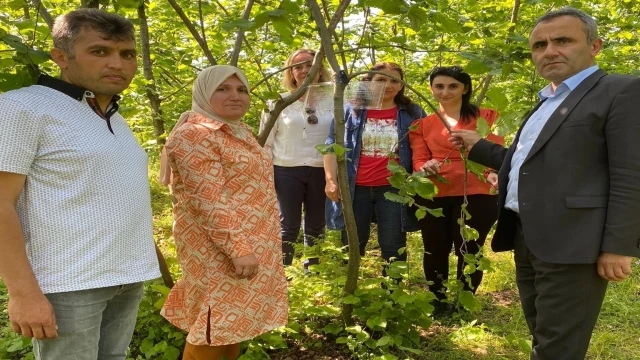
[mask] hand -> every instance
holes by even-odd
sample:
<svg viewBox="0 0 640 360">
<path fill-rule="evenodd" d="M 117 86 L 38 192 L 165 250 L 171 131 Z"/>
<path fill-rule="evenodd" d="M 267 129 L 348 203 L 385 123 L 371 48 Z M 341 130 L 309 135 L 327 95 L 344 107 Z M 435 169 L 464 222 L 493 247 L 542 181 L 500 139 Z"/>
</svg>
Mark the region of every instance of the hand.
<svg viewBox="0 0 640 360">
<path fill-rule="evenodd" d="M 451 136 L 448 141 L 459 147 L 464 147 L 469 150 L 481 139 L 480 135 L 476 131 L 470 130 L 455 130 L 451 132 Z"/>
<path fill-rule="evenodd" d="M 493 189 L 497 191 L 498 189 L 498 174 L 493 172 L 490 172 L 487 176 L 486 178 L 488 183 L 490 184 Z"/>
<path fill-rule="evenodd" d="M 56 338 L 58 335 L 54 309 L 48 300 L 41 292 L 37 294 L 31 294 L 24 296 L 9 296 L 8 309 L 11 327 L 13 331 L 27 338 L 35 338 L 39 340 Z"/>
<path fill-rule="evenodd" d="M 626 280 L 632 272 L 631 265 L 633 257 L 610 253 L 602 252 L 597 260 L 598 274 L 603 278 L 609 281 L 614 281 L 614 282 Z"/>
<path fill-rule="evenodd" d="M 258 261 L 254 254 L 251 254 L 237 258 L 233 258 L 232 260 L 235 270 L 237 277 L 244 279 L 252 279 L 256 275 L 258 271 L 259 265 Z"/>
<path fill-rule="evenodd" d="M 441 168 L 441 164 L 438 160 L 432 159 L 428 161 L 420 168 L 421 170 L 431 174 L 437 174 Z"/>
<path fill-rule="evenodd" d="M 340 202 L 340 198 L 341 200 L 340 194 L 339 187 L 337 183 L 333 181 L 327 181 L 326 183 L 325 190 L 326 196 L 331 200 L 335 202 Z"/>
</svg>

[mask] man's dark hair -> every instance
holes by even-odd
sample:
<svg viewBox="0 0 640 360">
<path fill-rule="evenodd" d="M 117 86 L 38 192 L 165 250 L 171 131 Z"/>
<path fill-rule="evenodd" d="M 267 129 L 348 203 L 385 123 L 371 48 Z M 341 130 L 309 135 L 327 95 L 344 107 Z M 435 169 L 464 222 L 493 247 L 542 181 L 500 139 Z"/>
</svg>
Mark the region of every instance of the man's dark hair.
<svg viewBox="0 0 640 360">
<path fill-rule="evenodd" d="M 547 22 L 562 16 L 569 16 L 574 17 L 578 19 L 583 23 L 584 29 L 586 36 L 587 43 L 590 44 L 598 38 L 597 24 L 594 18 L 589 15 L 583 11 L 570 7 L 566 7 L 556 10 L 550 11 L 546 13 L 536 20 L 534 27 L 543 22 Z"/>
<path fill-rule="evenodd" d="M 52 32 L 54 46 L 66 52 L 72 59 L 74 56 L 73 48 L 78 37 L 83 30 L 94 30 L 100 32 L 105 40 L 126 41 L 135 41 L 135 34 L 133 24 L 127 19 L 119 15 L 92 8 L 82 8 L 60 16 L 55 20 Z"/>
<path fill-rule="evenodd" d="M 461 66 L 449 66 L 447 67 L 437 67 L 432 70 L 429 76 L 430 86 L 436 77 L 441 76 L 445 76 L 450 77 L 463 84 L 467 88 L 467 92 L 462 95 L 462 102 L 459 121 L 464 124 L 470 122 L 472 117 L 477 117 L 479 113 L 479 108 L 475 105 L 471 103 L 471 99 L 473 92 L 472 80 L 469 74 L 465 72 Z"/>
</svg>

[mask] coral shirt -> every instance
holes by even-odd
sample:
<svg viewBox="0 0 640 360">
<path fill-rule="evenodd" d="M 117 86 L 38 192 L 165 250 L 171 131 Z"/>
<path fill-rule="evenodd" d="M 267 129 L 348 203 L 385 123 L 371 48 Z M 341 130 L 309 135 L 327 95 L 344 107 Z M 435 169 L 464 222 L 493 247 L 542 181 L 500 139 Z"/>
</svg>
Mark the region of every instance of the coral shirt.
<svg viewBox="0 0 640 360">
<path fill-rule="evenodd" d="M 437 197 L 452 196 L 464 196 L 464 178 L 465 168 L 459 152 L 449 140 L 450 136 L 446 128 L 435 113 L 422 119 L 416 120 L 412 125 L 418 125 L 417 129 L 409 133 L 410 145 L 413 153 L 412 157 L 414 171 L 418 171 L 428 160 L 435 159 L 442 162 L 447 156 L 450 161 L 442 165 L 439 174 L 450 182 L 448 184 L 439 182 L 432 177 L 429 178 L 439 187 Z M 474 174 L 469 172 L 467 178 L 467 195 L 480 194 L 490 194 L 490 185 L 479 178 Z M 498 113 L 494 110 L 488 109 L 479 109 L 479 117 L 485 118 L 490 128 L 498 117 Z M 476 118 L 472 118 L 468 123 L 459 122 L 451 129 L 458 130 L 476 130 Z M 497 144 L 504 145 L 504 138 L 491 133 L 486 138 Z"/>
<path fill-rule="evenodd" d="M 362 147 L 356 175 L 356 185 L 365 186 L 386 186 L 390 185 L 388 178 L 393 174 L 386 168 L 389 162 L 389 153 L 396 151 L 398 143 L 397 107 L 383 110 L 368 110 L 366 114 L 366 123 L 362 132 Z"/>
</svg>

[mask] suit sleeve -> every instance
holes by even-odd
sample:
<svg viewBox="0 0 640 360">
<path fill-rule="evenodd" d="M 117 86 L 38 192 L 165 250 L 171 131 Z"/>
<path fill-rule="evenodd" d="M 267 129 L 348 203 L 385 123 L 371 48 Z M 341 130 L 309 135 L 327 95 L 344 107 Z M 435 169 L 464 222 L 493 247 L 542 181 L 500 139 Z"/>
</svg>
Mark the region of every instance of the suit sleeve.
<svg viewBox="0 0 640 360">
<path fill-rule="evenodd" d="M 500 144 L 497 144 L 486 139 L 480 139 L 472 148 L 468 156 L 469 160 L 473 161 L 490 168 L 498 170 L 500 169 L 505 158 L 508 150 Z"/>
<path fill-rule="evenodd" d="M 605 131 L 608 153 L 610 184 L 608 206 L 601 251 L 630 256 L 640 257 L 640 222 L 638 218 L 640 211 L 640 115 L 637 109 L 637 103 L 640 98 L 640 78 L 634 78 L 625 85 L 615 97 L 612 103 L 605 127 Z"/>
<path fill-rule="evenodd" d="M 209 130 L 198 125 L 187 124 L 179 129 L 177 133 L 169 138 L 166 145 L 168 158 L 173 169 L 177 170 L 183 180 L 184 192 L 184 198 L 179 200 L 185 202 L 185 211 L 189 212 L 191 216 L 208 234 L 210 240 L 232 259 L 252 254 L 253 250 L 251 245 L 244 235 L 243 224 L 249 220 L 244 218 L 244 214 L 251 214 L 242 210 L 245 205 L 235 196 L 228 191 L 229 187 L 224 185 L 229 181 L 228 174 L 222 166 L 220 149 L 223 141 L 211 134 Z"/>
</svg>

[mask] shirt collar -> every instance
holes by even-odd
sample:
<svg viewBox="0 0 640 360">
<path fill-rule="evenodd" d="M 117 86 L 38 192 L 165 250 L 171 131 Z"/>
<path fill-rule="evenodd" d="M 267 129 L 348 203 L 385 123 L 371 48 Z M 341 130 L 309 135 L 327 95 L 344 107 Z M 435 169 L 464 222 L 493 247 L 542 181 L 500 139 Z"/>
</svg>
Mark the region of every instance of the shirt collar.
<svg viewBox="0 0 640 360">
<path fill-rule="evenodd" d="M 84 88 L 75 85 L 57 78 L 55 78 L 45 74 L 41 74 L 38 79 L 37 84 L 43 86 L 56 90 L 65 94 L 79 101 L 80 101 L 86 96 L 92 97 L 94 96 L 92 92 Z M 111 105 L 114 105 L 122 98 L 118 95 L 114 95 L 112 98 Z"/>
<path fill-rule="evenodd" d="M 599 69 L 600 68 L 596 65 L 590 67 L 585 69 L 563 81 L 554 91 L 551 84 L 548 85 L 540 91 L 539 90 L 538 95 L 541 100 L 545 100 L 548 98 L 557 96 L 567 91 L 572 91 L 583 81 Z"/>
</svg>

